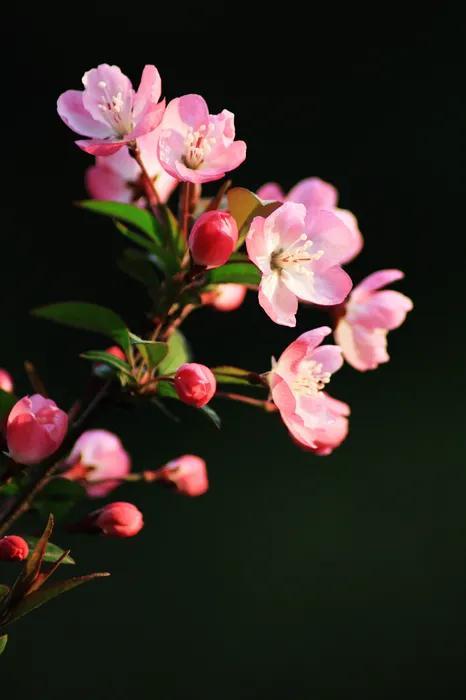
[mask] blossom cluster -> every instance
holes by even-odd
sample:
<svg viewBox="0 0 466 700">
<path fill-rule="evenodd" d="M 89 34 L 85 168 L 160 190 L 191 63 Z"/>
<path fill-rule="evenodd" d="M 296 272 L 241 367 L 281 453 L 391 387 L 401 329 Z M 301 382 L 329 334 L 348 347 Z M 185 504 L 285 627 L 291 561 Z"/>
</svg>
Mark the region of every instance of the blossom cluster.
<svg viewBox="0 0 466 700">
<path fill-rule="evenodd" d="M 57 304 L 37 310 L 41 317 L 108 335 L 118 344 L 82 355 L 93 362 L 91 373 L 97 392 L 86 407 L 81 399 L 67 412 L 40 391 L 41 383 L 33 380 L 34 394 L 17 399 L 14 395 L 14 382 L 7 370 L 0 370 L 0 391 L 10 399 L 2 419 L 8 464 L 4 467 L 0 489 L 19 490 L 19 499 L 8 500 L 0 515 L 0 561 L 22 561 L 29 556 L 28 540 L 6 532 L 49 482 L 76 483 L 90 499 L 105 499 L 125 481 L 165 484 L 186 496 L 197 497 L 208 491 L 206 462 L 197 455 L 182 455 L 155 469 L 132 470 L 132 461 L 119 436 L 103 429 L 88 429 L 77 435 L 89 412 L 111 386 L 131 400 L 157 402 L 180 401 L 204 412 L 218 424 L 218 416 L 209 403 L 215 398 L 235 400 L 279 414 L 294 443 L 315 455 L 329 455 L 348 436 L 350 405 L 327 392 L 332 376 L 345 362 L 362 373 L 388 361 L 387 333 L 401 325 L 413 305 L 407 296 L 386 286 L 403 278 L 401 270 L 387 269 L 373 272 L 355 286 L 346 266 L 359 254 L 365 242 L 354 214 L 339 207 L 336 187 L 316 177 L 305 178 L 286 194 L 278 183 L 269 182 L 253 192 L 224 183 L 213 198 L 202 197 L 202 185 L 222 179 L 246 159 L 246 143 L 235 138 L 235 116 L 227 109 L 211 115 L 203 96 L 191 94 L 164 101 L 159 71 L 152 65 L 145 66 L 137 90 L 117 66 L 103 64 L 84 73 L 82 90 L 68 90 L 58 98 L 58 114 L 66 125 L 80 137 L 75 144 L 95 160 L 86 168 L 85 183 L 91 199 L 82 203 L 83 208 L 113 218 L 119 231 L 135 245 L 122 267 L 146 287 L 153 303 L 149 333 L 142 337 L 130 331 L 114 312 L 92 304 Z M 259 305 L 272 322 L 294 329 L 300 303 L 328 310 L 336 344 L 323 342 L 333 333 L 330 326 L 315 327 L 295 338 L 272 365 L 258 373 L 229 365 L 210 368 L 192 361 L 180 327 L 189 313 L 209 306 L 228 313 L 240 308 L 249 290 L 256 292 Z M 71 526 L 71 530 L 116 537 L 133 537 L 143 528 L 143 515 L 133 503 L 113 501 L 98 508 Z M 0 599 L 0 624 L 12 618 L 7 595 L 3 613 Z M 178 219 L 167 205 L 179 188 Z M 235 384 L 242 393 L 222 391 L 220 384 Z M 250 394 L 261 391 L 262 399 Z M 30 587 L 22 595 L 32 595 Z"/>
</svg>

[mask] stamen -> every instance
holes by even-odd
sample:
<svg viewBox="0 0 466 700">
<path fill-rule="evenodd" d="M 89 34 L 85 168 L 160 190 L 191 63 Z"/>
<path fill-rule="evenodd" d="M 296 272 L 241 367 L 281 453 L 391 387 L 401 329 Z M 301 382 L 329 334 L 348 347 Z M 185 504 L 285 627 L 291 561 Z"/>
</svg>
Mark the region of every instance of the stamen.
<svg viewBox="0 0 466 700">
<path fill-rule="evenodd" d="M 308 396 L 317 396 L 318 394 L 330 380 L 331 374 L 322 370 L 322 364 L 312 360 L 301 362 L 299 371 L 292 384 L 293 391 L 299 395 Z"/>
</svg>

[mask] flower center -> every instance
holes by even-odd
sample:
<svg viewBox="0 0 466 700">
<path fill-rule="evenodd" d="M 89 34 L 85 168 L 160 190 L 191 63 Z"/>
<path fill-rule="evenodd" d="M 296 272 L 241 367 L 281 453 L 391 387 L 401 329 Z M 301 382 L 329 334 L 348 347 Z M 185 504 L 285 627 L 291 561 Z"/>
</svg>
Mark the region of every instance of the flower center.
<svg viewBox="0 0 466 700">
<path fill-rule="evenodd" d="M 190 127 L 185 138 L 185 150 L 183 158 L 185 165 L 191 169 L 198 169 L 205 159 L 205 158 L 211 151 L 213 146 L 216 142 L 216 138 L 210 135 L 214 129 L 212 124 L 207 125 L 202 125 L 195 131 Z"/>
<path fill-rule="evenodd" d="M 321 391 L 330 380 L 331 374 L 322 370 L 322 364 L 312 360 L 304 361 L 300 364 L 299 371 L 292 383 L 292 388 L 295 393 L 302 396 L 308 396 L 315 397 Z"/>
<path fill-rule="evenodd" d="M 98 106 L 102 113 L 106 121 L 112 129 L 116 132 L 117 136 L 122 137 L 131 132 L 134 127 L 132 116 L 132 105 L 130 100 L 124 101 L 121 90 L 115 95 L 110 95 L 106 81 L 99 81 L 98 86 L 102 91 L 102 95 Z"/>
<path fill-rule="evenodd" d="M 274 252 L 271 257 L 271 269 L 280 273 L 284 271 L 292 271 L 312 276 L 312 271 L 305 265 L 321 258 L 325 251 L 320 250 L 315 253 L 309 252 L 314 243 L 307 238 L 306 234 L 302 233 L 289 247 L 279 249 Z"/>
</svg>

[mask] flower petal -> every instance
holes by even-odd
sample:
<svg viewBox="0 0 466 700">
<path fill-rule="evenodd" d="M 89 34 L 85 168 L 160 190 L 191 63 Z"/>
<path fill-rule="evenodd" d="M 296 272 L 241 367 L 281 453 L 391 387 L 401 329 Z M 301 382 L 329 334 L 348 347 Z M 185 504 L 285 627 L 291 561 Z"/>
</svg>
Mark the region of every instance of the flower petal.
<svg viewBox="0 0 466 700">
<path fill-rule="evenodd" d="M 317 177 L 311 177 L 298 182 L 290 191 L 287 197 L 287 201 L 295 202 L 299 202 L 303 204 L 309 209 L 324 209 L 331 210 L 336 206 L 338 198 L 338 193 L 335 187 Z"/>
<path fill-rule="evenodd" d="M 280 373 L 287 379 L 289 375 L 297 372 L 299 362 L 307 357 L 311 357 L 316 348 L 319 346 L 324 338 L 331 333 L 331 328 L 327 326 L 323 326 L 304 333 L 301 335 L 287 347 L 280 357 L 276 369 Z"/>
<path fill-rule="evenodd" d="M 256 193 L 259 198 L 266 201 L 285 201 L 285 195 L 281 187 L 278 183 L 271 182 L 263 185 L 258 189 Z"/>
<path fill-rule="evenodd" d="M 298 301 L 295 295 L 291 293 L 281 281 L 276 272 L 263 276 L 259 289 L 259 293 L 258 297 L 259 303 L 272 320 L 278 324 L 291 327 L 295 327 L 296 323 L 295 315 L 298 307 Z"/>
<path fill-rule="evenodd" d="M 161 79 L 157 68 L 153 65 L 146 65 L 143 70 L 139 86 L 134 98 L 133 115 L 137 123 L 141 117 L 145 115 L 148 109 L 153 105 L 157 104 L 161 95 Z"/>
<path fill-rule="evenodd" d="M 336 266 L 325 270 L 324 272 L 319 271 L 315 271 L 314 276 L 314 280 L 313 303 L 324 306 L 331 306 L 342 303 L 346 298 L 351 290 L 352 286 L 352 281 L 348 274 L 340 267 Z"/>
<path fill-rule="evenodd" d="M 333 213 L 329 211 L 321 210 L 316 212 L 308 212 L 306 219 L 306 230 L 310 238 L 313 242 L 313 252 L 317 252 L 322 249 L 324 253 L 316 264 L 320 269 L 326 269 L 338 264 L 343 260 L 347 259 L 354 249 L 353 236 L 351 232 L 341 219 Z"/>
<path fill-rule="evenodd" d="M 121 148 L 126 146 L 126 142 L 122 140 L 115 141 L 103 139 L 89 139 L 87 140 L 81 140 L 74 142 L 84 151 L 95 156 L 106 156 L 114 154 Z"/>
<path fill-rule="evenodd" d="M 82 98 L 83 94 L 82 91 L 74 90 L 68 90 L 59 97 L 57 103 L 57 110 L 59 115 L 66 125 L 78 134 L 89 137 L 103 138 L 112 134 L 108 125 L 100 123 L 94 119 L 84 107 Z"/>
</svg>

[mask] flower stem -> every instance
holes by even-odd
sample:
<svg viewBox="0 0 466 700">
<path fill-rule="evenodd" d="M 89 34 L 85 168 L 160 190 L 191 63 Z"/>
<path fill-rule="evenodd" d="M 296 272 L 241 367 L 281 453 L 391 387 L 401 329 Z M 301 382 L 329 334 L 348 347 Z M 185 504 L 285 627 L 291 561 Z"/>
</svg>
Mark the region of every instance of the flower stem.
<svg viewBox="0 0 466 700">
<path fill-rule="evenodd" d="M 130 155 L 135 159 L 141 170 L 143 183 L 147 198 L 150 206 L 155 216 L 159 217 L 159 213 L 160 199 L 156 190 L 153 180 L 150 176 L 142 160 L 141 153 L 136 141 L 134 141 L 128 146 Z"/>
<path fill-rule="evenodd" d="M 235 393 L 227 392 L 222 392 L 220 391 L 215 394 L 216 397 L 223 398 L 243 403 L 257 407 L 261 408 L 268 412 L 274 412 L 278 410 L 276 406 L 273 402 L 266 400 L 255 399 L 255 398 Z"/>
</svg>

